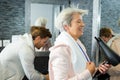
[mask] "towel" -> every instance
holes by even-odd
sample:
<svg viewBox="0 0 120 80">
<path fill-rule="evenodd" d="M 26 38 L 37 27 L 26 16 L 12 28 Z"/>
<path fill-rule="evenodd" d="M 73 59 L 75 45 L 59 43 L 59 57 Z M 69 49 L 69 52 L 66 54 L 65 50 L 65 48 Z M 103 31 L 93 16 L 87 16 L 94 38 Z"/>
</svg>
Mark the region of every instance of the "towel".
<svg viewBox="0 0 120 80">
<path fill-rule="evenodd" d="M 60 32 L 62 33 L 56 38 L 55 45 L 57 45 L 61 43 L 61 42 L 67 45 L 71 48 L 71 57 L 73 66 L 75 73 L 80 73 L 86 69 L 86 64 L 87 60 L 85 56 L 86 54 L 87 57 L 88 58 L 87 54 L 86 53 L 86 50 L 84 46 L 79 39 L 78 39 L 76 42 L 74 38 L 73 40 L 73 37 L 69 34 L 67 32 L 63 31 L 64 32 Z M 82 50 L 80 48 L 81 46 Z M 83 54 L 85 53 L 85 55 Z M 84 50 L 84 53 L 83 52 Z"/>
</svg>

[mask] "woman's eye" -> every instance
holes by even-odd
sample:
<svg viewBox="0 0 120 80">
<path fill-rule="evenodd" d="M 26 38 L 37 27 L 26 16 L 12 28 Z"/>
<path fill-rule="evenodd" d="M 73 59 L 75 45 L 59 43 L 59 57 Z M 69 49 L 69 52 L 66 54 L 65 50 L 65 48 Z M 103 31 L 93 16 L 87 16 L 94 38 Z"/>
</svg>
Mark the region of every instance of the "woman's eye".
<svg viewBox="0 0 120 80">
<path fill-rule="evenodd" d="M 78 21 L 78 23 L 81 23 L 81 21 Z"/>
</svg>

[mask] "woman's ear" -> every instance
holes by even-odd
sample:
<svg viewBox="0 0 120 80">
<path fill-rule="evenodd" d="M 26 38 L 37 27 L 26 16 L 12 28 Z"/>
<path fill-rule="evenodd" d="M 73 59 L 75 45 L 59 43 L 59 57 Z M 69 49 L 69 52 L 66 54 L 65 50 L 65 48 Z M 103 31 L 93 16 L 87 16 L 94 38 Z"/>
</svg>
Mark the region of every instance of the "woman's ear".
<svg viewBox="0 0 120 80">
<path fill-rule="evenodd" d="M 67 25 L 64 25 L 64 30 L 67 31 L 69 29 Z"/>
</svg>

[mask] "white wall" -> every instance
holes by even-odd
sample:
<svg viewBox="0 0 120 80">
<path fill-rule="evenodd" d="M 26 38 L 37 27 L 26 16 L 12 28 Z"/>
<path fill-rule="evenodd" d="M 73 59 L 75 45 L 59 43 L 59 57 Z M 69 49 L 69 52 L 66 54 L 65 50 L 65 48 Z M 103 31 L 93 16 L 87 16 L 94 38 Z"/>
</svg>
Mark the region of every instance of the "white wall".
<svg viewBox="0 0 120 80">
<path fill-rule="evenodd" d="M 53 23 L 54 19 L 53 21 L 53 15 L 52 17 L 53 13 L 53 5 L 47 4 L 40 4 L 32 3 L 31 6 L 31 25 L 34 25 L 36 19 L 40 17 L 44 17 L 47 18 L 47 27 L 51 28 L 50 29 L 50 31 L 52 27 L 54 24 Z"/>
</svg>

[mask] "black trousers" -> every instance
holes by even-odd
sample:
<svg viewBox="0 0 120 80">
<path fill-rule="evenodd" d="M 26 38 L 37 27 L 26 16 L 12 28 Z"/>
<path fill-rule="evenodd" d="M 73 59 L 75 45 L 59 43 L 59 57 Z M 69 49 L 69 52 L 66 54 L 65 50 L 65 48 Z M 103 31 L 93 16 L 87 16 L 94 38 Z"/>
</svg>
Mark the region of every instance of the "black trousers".
<svg viewBox="0 0 120 80">
<path fill-rule="evenodd" d="M 98 75 L 98 80 L 110 80 L 110 75 L 106 73 L 107 74 L 103 74 L 99 76 Z"/>
</svg>

